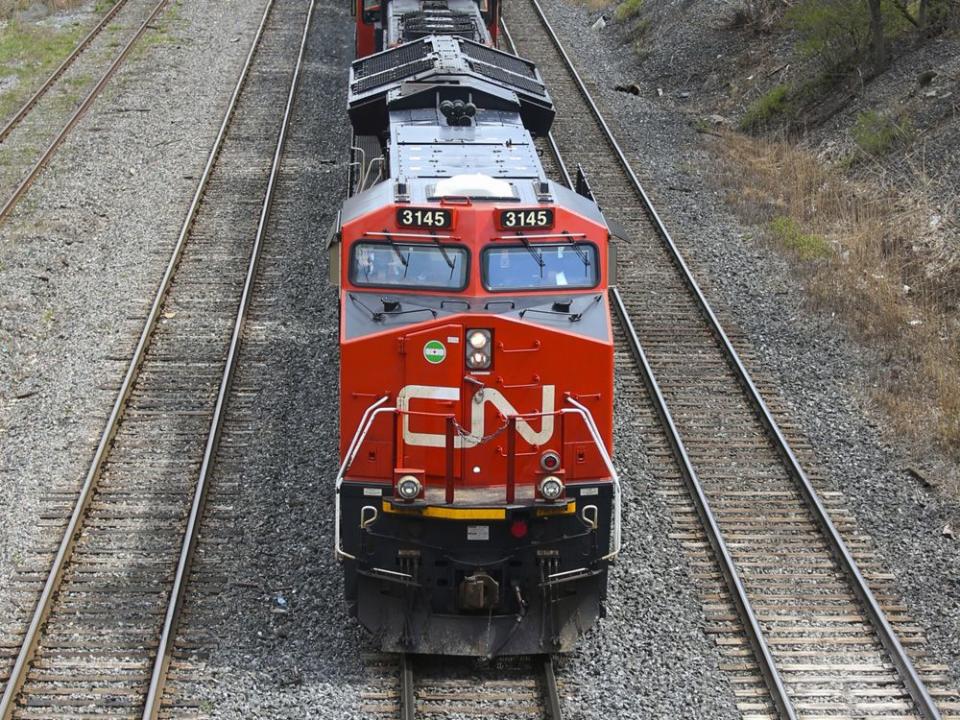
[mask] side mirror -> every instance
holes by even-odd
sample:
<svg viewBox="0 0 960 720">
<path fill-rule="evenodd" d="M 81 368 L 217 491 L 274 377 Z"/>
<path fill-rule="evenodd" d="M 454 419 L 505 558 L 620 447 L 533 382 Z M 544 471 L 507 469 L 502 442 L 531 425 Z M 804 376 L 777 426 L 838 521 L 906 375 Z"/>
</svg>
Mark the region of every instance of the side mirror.
<svg viewBox="0 0 960 720">
<path fill-rule="evenodd" d="M 626 230 L 620 223 L 607 219 L 607 223 L 609 232 L 608 249 L 608 286 L 612 287 L 616 285 L 618 276 L 617 267 L 617 245 L 620 243 L 627 244 L 630 242 L 628 234 Z"/>
<path fill-rule="evenodd" d="M 340 223 L 341 217 L 339 211 L 336 218 L 331 226 L 325 243 L 328 254 L 328 275 L 330 284 L 336 287 L 340 287 L 341 256 L 341 242 Z"/>
<path fill-rule="evenodd" d="M 336 287 L 340 287 L 340 244 L 334 244 L 329 247 L 328 252 L 328 263 L 329 281 L 332 286 Z"/>
<path fill-rule="evenodd" d="M 612 287 L 616 285 L 618 280 L 617 265 L 617 246 L 614 237 L 610 236 L 608 243 L 608 254 L 607 258 L 608 276 L 608 286 Z M 618 239 L 621 243 L 623 241 Z"/>
</svg>

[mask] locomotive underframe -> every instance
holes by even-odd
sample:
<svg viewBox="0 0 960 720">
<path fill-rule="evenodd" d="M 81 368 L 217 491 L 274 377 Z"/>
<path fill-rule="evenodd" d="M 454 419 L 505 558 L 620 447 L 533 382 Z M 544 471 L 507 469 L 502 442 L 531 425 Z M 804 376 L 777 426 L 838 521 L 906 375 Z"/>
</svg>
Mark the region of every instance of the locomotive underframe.
<svg viewBox="0 0 960 720">
<path fill-rule="evenodd" d="M 355 557 L 344 562 L 347 598 L 355 615 L 384 651 L 481 656 L 561 652 L 572 650 L 579 636 L 603 615 L 613 504 L 612 482 L 582 483 L 568 489 L 568 499 L 555 504 L 535 503 L 482 508 L 474 507 L 411 506 L 392 501 L 392 485 L 346 480 L 341 490 L 344 551 Z M 427 507 L 447 512 L 447 517 L 428 517 Z M 521 524 L 527 530 L 521 538 L 514 534 Z"/>
</svg>

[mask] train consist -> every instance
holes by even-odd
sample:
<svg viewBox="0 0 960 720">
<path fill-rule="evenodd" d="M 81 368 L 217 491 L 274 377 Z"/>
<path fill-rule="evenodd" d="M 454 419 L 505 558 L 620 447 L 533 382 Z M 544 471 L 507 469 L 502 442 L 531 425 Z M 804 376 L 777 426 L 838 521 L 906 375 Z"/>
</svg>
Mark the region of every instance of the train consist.
<svg viewBox="0 0 960 720">
<path fill-rule="evenodd" d="M 585 186 L 579 193 L 547 179 L 533 139 L 549 132 L 555 108 L 534 64 L 495 49 L 496 5 L 463 0 L 397 0 L 381 7 L 361 0 L 357 9 L 359 59 L 351 67 L 348 104 L 355 140 L 351 194 L 342 207 L 330 241 L 331 279 L 339 286 L 341 369 L 341 464 L 337 478 L 336 553 L 344 568 L 346 595 L 352 611 L 384 651 L 486 656 L 564 652 L 603 614 L 608 568 L 620 550 L 620 486 L 611 460 L 613 420 L 613 338 L 606 290 L 615 272 L 608 226 Z"/>
</svg>

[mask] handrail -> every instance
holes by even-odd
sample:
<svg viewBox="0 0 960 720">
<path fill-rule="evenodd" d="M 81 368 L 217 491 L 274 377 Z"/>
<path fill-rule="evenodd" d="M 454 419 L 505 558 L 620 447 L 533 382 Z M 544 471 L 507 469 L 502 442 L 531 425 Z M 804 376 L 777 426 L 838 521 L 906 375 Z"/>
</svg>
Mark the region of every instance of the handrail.
<svg viewBox="0 0 960 720">
<path fill-rule="evenodd" d="M 375 420 L 382 415 L 423 415 L 436 416 L 436 413 L 425 413 L 384 406 L 389 398 L 387 394 L 366 408 L 339 467 L 335 483 L 335 512 L 334 547 L 337 560 L 357 560 L 356 556 L 345 551 L 342 546 L 341 523 L 342 516 L 341 491 L 346 473 L 352 465 Z M 539 417 L 572 414 L 582 418 L 608 472 L 613 488 L 614 519 L 613 526 L 613 549 L 601 559 L 612 561 L 618 556 L 622 549 L 622 491 L 618 474 L 591 413 L 587 408 L 569 395 L 564 399 L 574 407 L 542 413 L 527 413 L 511 416 L 524 419 Z"/>
</svg>

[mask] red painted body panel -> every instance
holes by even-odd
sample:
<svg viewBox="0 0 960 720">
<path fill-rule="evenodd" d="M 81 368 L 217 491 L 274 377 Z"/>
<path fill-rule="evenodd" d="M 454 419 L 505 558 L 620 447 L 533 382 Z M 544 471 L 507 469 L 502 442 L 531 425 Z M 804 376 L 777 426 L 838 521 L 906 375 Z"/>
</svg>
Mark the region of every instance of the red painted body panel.
<svg viewBox="0 0 960 720">
<path fill-rule="evenodd" d="M 597 245 L 601 279 L 596 289 L 565 291 L 574 294 L 596 293 L 603 299 L 591 312 L 602 313 L 608 330 L 606 341 L 496 313 L 467 313 L 426 321 L 349 340 L 341 326 L 341 458 L 345 454 L 367 408 L 380 397 L 389 396 L 387 405 L 425 414 L 396 419 L 388 413 L 377 418 L 347 475 L 347 479 L 392 481 L 395 467 L 425 470 L 427 487 L 444 486 L 451 471 L 457 488 L 504 486 L 508 473 L 507 416 L 544 413 L 571 407 L 564 399 L 569 395 L 589 408 L 608 451 L 612 451 L 613 397 L 613 342 L 606 293 L 608 231 L 605 227 L 557 205 L 554 233 L 564 232 Z M 561 473 L 567 483 L 605 478 L 609 474 L 583 420 L 575 414 L 530 418 L 515 435 L 515 479 L 518 486 L 534 484 L 546 474 L 539 465 L 542 454 L 550 449 L 561 454 Z M 455 212 L 453 229 L 437 233 L 447 242 L 467 248 L 472 254 L 467 288 L 461 293 L 417 290 L 418 294 L 499 299 L 509 296 L 563 294 L 563 290 L 493 293 L 484 290 L 479 271 L 479 250 L 489 245 L 516 244 L 508 231 L 497 230 L 494 221 L 495 202 L 452 206 Z M 387 231 L 397 242 L 417 242 L 403 235 L 419 232 L 396 227 L 396 205 L 388 205 L 343 225 L 341 237 L 341 302 L 347 302 L 346 292 L 370 292 L 370 288 L 352 287 L 347 276 L 353 242 Z M 493 362 L 489 371 L 468 371 L 464 363 L 465 332 L 472 329 L 492 330 Z M 490 439 L 455 450 L 449 467 L 446 416 L 453 416 L 462 432 Z M 442 342 L 446 355 L 440 363 L 430 362 L 424 352 L 427 342 Z M 392 287 L 383 293 L 402 297 L 404 292 Z M 530 231 L 531 243 L 537 244 L 536 232 Z"/>
<path fill-rule="evenodd" d="M 376 34 L 375 27 L 373 22 L 365 22 L 363 8 L 364 0 L 355 0 L 355 16 L 356 20 L 355 49 L 357 59 L 363 58 L 376 52 Z"/>
</svg>

